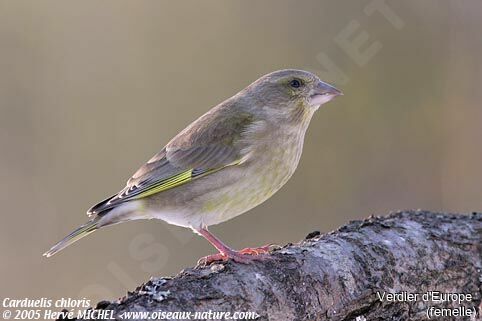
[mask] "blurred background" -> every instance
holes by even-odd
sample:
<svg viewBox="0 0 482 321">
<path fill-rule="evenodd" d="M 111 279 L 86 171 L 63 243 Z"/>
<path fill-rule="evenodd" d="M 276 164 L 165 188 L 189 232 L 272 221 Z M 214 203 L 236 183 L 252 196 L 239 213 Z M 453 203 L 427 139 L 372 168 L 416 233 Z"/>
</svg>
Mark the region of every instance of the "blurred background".
<svg viewBox="0 0 482 321">
<path fill-rule="evenodd" d="M 12 1 L 0 0 L 0 198 L 2 206 L 0 229 L 0 298 L 70 297 L 97 300 L 118 298 L 153 276 L 168 276 L 195 264 L 198 258 L 216 252 L 207 242 L 185 229 L 153 221 L 138 221 L 111 227 L 92 235 L 48 260 L 41 253 L 86 220 L 85 211 L 93 204 L 121 189 L 129 176 L 186 125 L 263 74 L 282 68 L 308 69 L 343 90 L 346 95 L 322 107 L 311 122 L 299 168 L 288 184 L 269 201 L 237 218 L 210 229 L 233 248 L 297 241 L 313 230 L 328 232 L 351 220 L 400 209 L 423 209 L 464 213 L 482 209 L 481 185 L 482 179 L 482 87 L 482 2 L 476 0 L 384 1 L 198 1 Z"/>
</svg>

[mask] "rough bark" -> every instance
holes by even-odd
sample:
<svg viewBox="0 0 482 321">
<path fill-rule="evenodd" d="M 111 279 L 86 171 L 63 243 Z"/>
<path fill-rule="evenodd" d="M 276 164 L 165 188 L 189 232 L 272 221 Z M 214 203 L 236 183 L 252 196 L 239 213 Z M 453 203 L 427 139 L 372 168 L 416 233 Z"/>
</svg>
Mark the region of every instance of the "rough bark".
<svg viewBox="0 0 482 321">
<path fill-rule="evenodd" d="M 404 211 L 391 214 L 385 217 L 371 217 L 365 220 L 352 222 L 335 231 L 322 235 L 318 232 L 311 233 L 300 243 L 287 245 L 272 252 L 267 260 L 248 265 L 238 264 L 230 261 L 203 267 L 185 269 L 173 278 L 154 278 L 117 302 L 101 301 L 95 309 L 113 310 L 114 316 L 121 321 L 124 311 L 253 311 L 260 315 L 257 320 L 358 320 L 427 320 L 426 310 L 430 307 L 445 307 L 462 311 L 464 307 L 477 313 L 476 317 L 457 317 L 431 318 L 437 320 L 479 320 L 482 312 L 482 213 L 467 215 L 446 214 L 421 211 Z M 418 300 L 409 302 L 392 302 L 381 300 L 377 293 L 403 293 L 404 291 L 421 295 L 429 291 L 464 294 L 473 296 L 471 301 L 456 302 L 450 301 L 438 302 Z"/>
</svg>

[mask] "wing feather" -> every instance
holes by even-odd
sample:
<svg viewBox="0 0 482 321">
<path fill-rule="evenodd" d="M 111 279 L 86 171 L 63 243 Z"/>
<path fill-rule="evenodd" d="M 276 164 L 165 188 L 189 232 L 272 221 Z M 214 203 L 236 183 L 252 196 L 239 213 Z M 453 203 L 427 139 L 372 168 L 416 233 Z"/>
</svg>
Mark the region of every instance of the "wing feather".
<svg viewBox="0 0 482 321">
<path fill-rule="evenodd" d="M 195 179 L 223 169 L 227 166 L 235 165 L 242 157 L 240 147 L 238 143 L 244 131 L 253 121 L 252 115 L 248 113 L 238 113 L 227 110 L 219 110 L 226 107 L 221 105 L 202 116 L 174 138 L 158 153 L 152 157 L 149 161 L 136 171 L 128 181 L 124 189 L 89 209 L 88 215 L 100 215 L 124 202 L 149 196 L 187 183 Z"/>
</svg>

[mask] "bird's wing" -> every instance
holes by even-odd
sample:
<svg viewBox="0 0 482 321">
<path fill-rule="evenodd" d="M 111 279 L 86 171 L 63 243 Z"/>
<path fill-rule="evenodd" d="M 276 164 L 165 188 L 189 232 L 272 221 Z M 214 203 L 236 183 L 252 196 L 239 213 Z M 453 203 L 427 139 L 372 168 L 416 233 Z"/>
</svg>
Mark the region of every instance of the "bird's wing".
<svg viewBox="0 0 482 321">
<path fill-rule="evenodd" d="M 123 190 L 89 209 L 87 215 L 99 214 L 115 207 L 120 204 L 130 200 L 143 198 L 187 183 L 197 178 L 208 175 L 229 166 L 237 165 L 243 156 L 238 144 L 243 133 L 253 121 L 252 115 L 247 113 L 226 112 L 222 113 L 215 109 L 204 115 L 181 132 L 158 153 L 134 173 Z"/>
</svg>

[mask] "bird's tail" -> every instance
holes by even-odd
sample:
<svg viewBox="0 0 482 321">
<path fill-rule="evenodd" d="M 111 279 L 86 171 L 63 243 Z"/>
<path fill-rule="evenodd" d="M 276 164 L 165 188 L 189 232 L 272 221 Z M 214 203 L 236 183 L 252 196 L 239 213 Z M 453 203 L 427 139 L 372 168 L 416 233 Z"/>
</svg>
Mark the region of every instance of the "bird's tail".
<svg viewBox="0 0 482 321">
<path fill-rule="evenodd" d="M 68 235 L 63 239 L 56 244 L 49 250 L 42 255 L 48 257 L 52 256 L 59 251 L 79 240 L 84 237 L 92 233 L 99 228 L 97 219 L 94 219 L 81 226 Z"/>
</svg>

